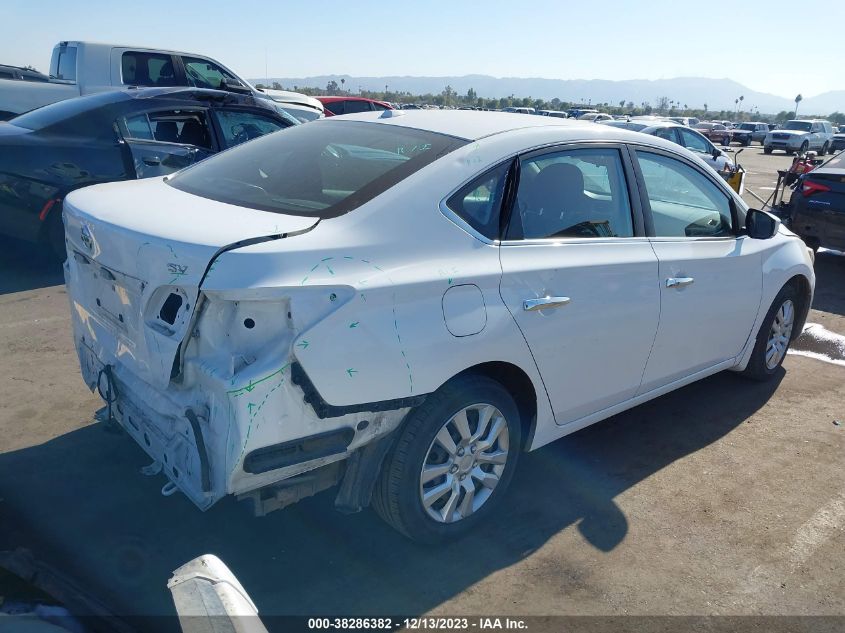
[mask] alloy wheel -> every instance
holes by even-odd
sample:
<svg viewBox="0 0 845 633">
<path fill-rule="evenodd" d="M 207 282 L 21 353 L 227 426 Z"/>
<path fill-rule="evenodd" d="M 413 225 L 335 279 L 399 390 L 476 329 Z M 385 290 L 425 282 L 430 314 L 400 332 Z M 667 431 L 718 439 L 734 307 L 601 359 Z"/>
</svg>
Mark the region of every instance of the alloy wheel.
<svg viewBox="0 0 845 633">
<path fill-rule="evenodd" d="M 765 358 L 766 366 L 769 370 L 773 370 L 779 365 L 786 353 L 788 348 L 794 324 L 795 309 L 792 300 L 787 299 L 779 308 L 775 315 L 766 345 Z"/>
<path fill-rule="evenodd" d="M 462 408 L 447 420 L 436 434 L 427 451 L 420 474 L 419 494 L 423 508 L 430 517 L 441 523 L 454 523 L 469 516 L 480 509 L 490 498 L 501 478 L 508 460 L 509 442 L 508 424 L 501 412 L 494 405 L 479 403 Z"/>
</svg>

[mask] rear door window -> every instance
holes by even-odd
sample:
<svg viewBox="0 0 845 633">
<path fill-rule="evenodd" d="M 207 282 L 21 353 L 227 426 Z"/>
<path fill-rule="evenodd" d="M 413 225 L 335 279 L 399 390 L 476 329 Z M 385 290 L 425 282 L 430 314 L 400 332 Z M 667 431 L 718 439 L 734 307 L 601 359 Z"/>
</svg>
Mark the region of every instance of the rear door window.
<svg viewBox="0 0 845 633">
<path fill-rule="evenodd" d="M 212 135 L 210 130 L 207 116 L 204 111 L 187 110 L 170 110 L 135 114 L 124 119 L 125 134 L 126 138 L 189 145 L 209 150 L 213 149 Z"/>
<path fill-rule="evenodd" d="M 621 156 L 617 149 L 573 149 L 541 154 L 521 159 L 519 182 L 507 233 L 507 239 L 548 239 L 565 238 L 632 237 L 634 233 L 631 208 Z"/>
<path fill-rule="evenodd" d="M 135 51 L 127 51 L 122 54 L 121 61 L 122 81 L 123 85 L 147 86 L 171 86 L 180 85 L 177 80 L 172 56 L 164 54 Z"/>
</svg>

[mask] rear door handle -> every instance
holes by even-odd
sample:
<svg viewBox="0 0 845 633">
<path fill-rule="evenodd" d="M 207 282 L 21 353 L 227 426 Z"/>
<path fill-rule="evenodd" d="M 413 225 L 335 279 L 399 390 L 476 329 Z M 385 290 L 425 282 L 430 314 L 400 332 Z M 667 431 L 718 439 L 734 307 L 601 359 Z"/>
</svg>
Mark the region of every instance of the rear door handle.
<svg viewBox="0 0 845 633">
<path fill-rule="evenodd" d="M 688 286 L 694 283 L 694 278 L 690 277 L 680 277 L 676 278 L 666 278 L 666 288 L 679 288 L 683 287 Z"/>
<path fill-rule="evenodd" d="M 571 299 L 568 297 L 553 297 L 548 296 L 534 299 L 526 299 L 523 303 L 523 309 L 526 311 L 531 311 L 555 308 L 564 306 L 570 303 Z"/>
</svg>

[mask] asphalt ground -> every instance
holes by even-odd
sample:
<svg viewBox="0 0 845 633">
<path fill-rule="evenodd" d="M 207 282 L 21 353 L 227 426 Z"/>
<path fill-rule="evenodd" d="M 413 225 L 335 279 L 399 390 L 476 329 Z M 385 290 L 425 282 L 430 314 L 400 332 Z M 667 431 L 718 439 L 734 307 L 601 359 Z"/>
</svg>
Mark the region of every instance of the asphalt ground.
<svg viewBox="0 0 845 633">
<path fill-rule="evenodd" d="M 729 372 L 713 376 L 524 455 L 502 513 L 469 539 L 435 548 L 413 545 L 381 522 L 371 510 L 347 517 L 333 511 L 333 495 L 327 492 L 258 520 L 230 498 L 201 514 L 183 495 L 161 496 L 163 477 L 143 477 L 138 471 L 149 459 L 126 435 L 108 433 L 91 419 L 101 402 L 83 386 L 72 345 L 67 298 L 59 267 L 30 245 L 0 239 L 0 551 L 26 547 L 38 559 L 75 578 L 88 591 L 121 615 L 174 615 L 166 583 L 171 571 L 199 554 L 215 553 L 231 567 L 264 615 L 390 614 L 493 615 L 845 615 L 845 366 L 791 354 L 774 381 L 757 385 Z M 818 292 L 808 321 L 845 335 L 845 255 L 822 251 L 817 258 Z M 778 154 L 765 156 L 756 145 L 738 157 L 748 172 L 746 186 L 762 196 L 792 159 Z M 179 630 L 175 620 L 161 620 L 155 630 Z"/>
</svg>

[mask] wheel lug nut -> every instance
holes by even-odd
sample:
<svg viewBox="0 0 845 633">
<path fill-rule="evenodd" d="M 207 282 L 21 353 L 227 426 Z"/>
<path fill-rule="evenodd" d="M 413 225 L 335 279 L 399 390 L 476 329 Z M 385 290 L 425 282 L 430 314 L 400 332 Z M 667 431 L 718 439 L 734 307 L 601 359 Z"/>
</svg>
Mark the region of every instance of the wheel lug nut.
<svg viewBox="0 0 845 633">
<path fill-rule="evenodd" d="M 460 479 L 461 481 L 465 480 L 466 476 L 466 474 L 462 474 L 460 475 Z"/>
<path fill-rule="evenodd" d="M 475 453 L 477 449 L 475 445 L 473 445 L 470 447 L 471 453 Z"/>
<path fill-rule="evenodd" d="M 464 455 L 464 448 L 463 450 L 462 448 L 458 450 L 457 454 L 460 458 L 461 457 Z"/>
</svg>

